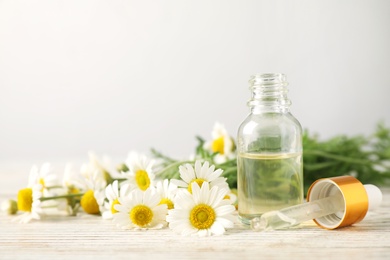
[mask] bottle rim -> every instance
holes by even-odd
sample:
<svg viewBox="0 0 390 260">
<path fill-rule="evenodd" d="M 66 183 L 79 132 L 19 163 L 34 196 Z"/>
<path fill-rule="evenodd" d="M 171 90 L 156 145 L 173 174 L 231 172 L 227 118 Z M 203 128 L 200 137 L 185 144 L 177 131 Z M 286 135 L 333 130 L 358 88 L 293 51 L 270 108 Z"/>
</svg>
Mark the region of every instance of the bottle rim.
<svg viewBox="0 0 390 260">
<path fill-rule="evenodd" d="M 286 87 L 288 84 L 286 75 L 282 73 L 259 73 L 251 76 L 249 80 L 250 86 L 250 88 L 262 87 L 273 86 L 277 86 Z"/>
</svg>

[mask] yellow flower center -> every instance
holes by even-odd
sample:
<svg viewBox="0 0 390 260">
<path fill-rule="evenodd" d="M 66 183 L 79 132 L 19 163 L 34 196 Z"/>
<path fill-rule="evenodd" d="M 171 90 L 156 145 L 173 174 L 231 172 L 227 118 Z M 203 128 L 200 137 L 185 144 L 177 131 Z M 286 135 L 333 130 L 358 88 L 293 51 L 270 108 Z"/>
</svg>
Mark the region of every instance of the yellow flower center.
<svg viewBox="0 0 390 260">
<path fill-rule="evenodd" d="M 206 181 L 202 179 L 198 179 L 198 178 L 193 180 L 189 183 L 188 187 L 188 191 L 192 194 L 192 183 L 196 182 L 199 186 L 200 187 L 202 186 L 203 182 L 204 182 Z"/>
<path fill-rule="evenodd" d="M 45 186 L 45 182 L 43 178 L 40 178 L 39 180 L 39 184 L 41 184 L 44 189 Z"/>
<path fill-rule="evenodd" d="M 174 208 L 174 203 L 168 198 L 165 198 L 161 199 L 161 200 L 159 204 L 166 204 L 168 209 L 169 210 Z"/>
<path fill-rule="evenodd" d="M 22 211 L 31 212 L 32 204 L 33 200 L 32 195 L 33 192 L 31 188 L 26 188 L 19 191 L 17 197 L 17 205 L 18 209 Z"/>
<path fill-rule="evenodd" d="M 224 137 L 222 137 L 215 139 L 212 143 L 212 150 L 213 152 L 217 152 L 221 154 L 224 154 Z"/>
<path fill-rule="evenodd" d="M 99 206 L 97 203 L 96 199 L 94 196 L 94 191 L 92 190 L 88 190 L 82 197 L 80 203 L 85 212 L 89 214 L 96 214 L 100 213 Z"/>
<path fill-rule="evenodd" d="M 139 188 L 144 191 L 148 189 L 150 185 L 150 180 L 147 172 L 143 170 L 138 170 L 135 175 L 136 182 Z"/>
<path fill-rule="evenodd" d="M 68 186 L 68 193 L 71 194 L 76 194 L 80 193 L 80 190 L 74 186 L 70 186 L 69 188 Z"/>
<path fill-rule="evenodd" d="M 193 226 L 198 229 L 207 229 L 211 227 L 215 221 L 216 217 L 215 211 L 214 210 L 211 206 L 204 204 L 199 204 L 192 209 L 190 213 L 190 221 L 192 225 Z"/>
<path fill-rule="evenodd" d="M 223 199 L 226 200 L 230 200 L 230 196 L 228 195 L 229 194 L 225 195 Z"/>
<path fill-rule="evenodd" d="M 116 199 L 112 202 L 111 209 L 111 213 L 114 214 L 118 212 L 114 207 L 115 205 L 120 204 L 118 199 Z"/>
<path fill-rule="evenodd" d="M 153 212 L 148 206 L 142 205 L 136 205 L 130 212 L 130 220 L 136 225 L 140 227 L 144 227 L 149 224 L 150 224 L 153 218 Z"/>
</svg>

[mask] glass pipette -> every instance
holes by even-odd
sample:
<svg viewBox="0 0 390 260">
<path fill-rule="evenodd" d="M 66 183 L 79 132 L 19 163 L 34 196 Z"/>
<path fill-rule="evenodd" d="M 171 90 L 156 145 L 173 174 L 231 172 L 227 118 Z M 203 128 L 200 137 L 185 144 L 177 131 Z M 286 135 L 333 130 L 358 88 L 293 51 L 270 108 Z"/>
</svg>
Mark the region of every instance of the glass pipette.
<svg viewBox="0 0 390 260">
<path fill-rule="evenodd" d="M 375 186 L 370 184 L 357 186 L 356 190 L 344 187 L 347 183 L 342 183 L 339 190 L 340 185 L 337 181 L 350 180 L 355 181 L 352 177 L 338 177 L 331 179 L 325 179 L 315 183 L 312 186 L 312 195 L 316 198 L 309 202 L 275 211 L 266 212 L 262 216 L 251 219 L 251 228 L 256 231 L 266 231 L 286 228 L 291 227 L 312 219 L 317 219 L 318 225 L 330 229 L 336 228 L 357 222 L 364 218 L 367 211 L 379 206 L 382 200 L 382 192 Z M 348 210 L 348 215 L 355 214 L 356 217 L 349 215 L 347 219 L 343 218 Z M 346 198 L 343 191 L 349 195 Z"/>
</svg>

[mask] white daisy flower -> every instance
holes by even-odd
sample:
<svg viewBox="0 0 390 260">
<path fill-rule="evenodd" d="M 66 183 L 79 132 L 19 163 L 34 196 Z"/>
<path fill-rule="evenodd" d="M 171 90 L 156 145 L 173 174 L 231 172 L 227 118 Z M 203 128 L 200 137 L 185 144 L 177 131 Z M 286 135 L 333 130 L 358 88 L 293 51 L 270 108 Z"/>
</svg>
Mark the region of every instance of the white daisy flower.
<svg viewBox="0 0 390 260">
<path fill-rule="evenodd" d="M 111 174 L 115 172 L 115 167 L 112 167 L 111 161 L 108 156 L 104 156 L 100 158 L 93 152 L 91 151 L 88 153 L 89 161 L 90 162 L 82 164 L 81 169 L 80 171 L 82 176 L 87 179 L 95 178 L 96 172 L 98 172 L 98 177 L 106 182 L 105 184 L 110 183 L 113 181 Z"/>
<path fill-rule="evenodd" d="M 43 212 L 43 207 L 56 207 L 59 203 L 55 201 L 47 201 L 41 202 L 41 198 L 45 196 L 48 197 L 55 195 L 53 188 L 58 189 L 57 175 L 51 174 L 51 168 L 49 163 L 44 163 L 39 169 L 35 164 L 30 171 L 27 188 L 19 190 L 17 202 L 18 210 L 25 212 L 21 215 L 16 217 L 15 220 L 23 223 L 27 223 L 33 219 L 40 219 Z"/>
<path fill-rule="evenodd" d="M 22 223 L 27 223 L 33 219 L 39 220 L 42 217 L 39 215 L 43 213 L 42 209 L 42 205 L 40 199 L 42 196 L 42 184 L 35 184 L 29 187 L 19 190 L 17 197 L 17 204 L 18 210 L 24 212 L 23 214 L 18 216 L 14 218 L 14 221 L 18 221 Z"/>
<path fill-rule="evenodd" d="M 148 188 L 153 186 L 155 175 L 153 169 L 154 161 L 149 161 L 146 156 L 138 154 L 134 152 L 131 152 L 128 157 L 125 164 L 129 167 L 129 171 L 123 174 L 128 180 L 122 183 L 126 184 L 128 183 L 132 189 L 139 189 L 145 192 Z"/>
<path fill-rule="evenodd" d="M 165 220 L 167 213 L 167 204 L 160 204 L 160 195 L 152 191 L 152 189 L 148 189 L 144 192 L 138 189 L 136 189 L 131 192 L 129 196 L 119 198 L 119 204 L 116 204 L 114 207 L 118 212 L 113 215 L 114 222 L 119 226 L 126 229 L 159 229 L 167 225 Z"/>
<path fill-rule="evenodd" d="M 177 185 L 176 185 L 168 180 L 169 179 L 165 179 L 162 181 L 157 182 L 156 187 L 156 191 L 160 196 L 160 204 L 166 204 L 169 210 L 174 208 L 174 198 L 178 190 Z"/>
<path fill-rule="evenodd" d="M 237 201 L 237 195 L 230 190 L 230 188 L 229 188 L 227 193 L 224 198 L 224 199 L 228 200 L 230 204 L 235 205 Z"/>
<path fill-rule="evenodd" d="M 209 183 L 211 187 L 217 186 L 221 188 L 229 188 L 225 178 L 220 176 L 224 171 L 220 169 L 215 170 L 215 166 L 213 165 L 209 166 L 209 162 L 205 161 L 202 165 L 200 160 L 196 160 L 194 169 L 191 164 L 186 164 L 179 167 L 180 176 L 182 180 L 171 179 L 171 182 L 175 184 L 180 187 L 188 188 L 188 189 L 191 194 L 191 184 L 195 182 L 200 186 L 205 182 Z"/>
<path fill-rule="evenodd" d="M 211 151 L 213 153 L 217 153 L 214 158 L 214 162 L 218 164 L 224 163 L 228 160 L 235 158 L 235 144 L 233 139 L 228 133 L 226 129 L 223 125 L 218 122 L 217 121 L 214 125 L 212 133 L 212 141 L 205 142 L 204 149 Z"/>
<path fill-rule="evenodd" d="M 104 201 L 103 206 L 104 210 L 101 216 L 105 219 L 112 219 L 114 214 L 118 212 L 114 207 L 117 204 L 119 204 L 119 198 L 127 196 L 127 195 L 129 191 L 129 186 L 125 184 L 120 187 L 117 180 L 116 179 L 113 183 L 108 185 L 105 189 L 105 198 L 108 199 Z"/>
<path fill-rule="evenodd" d="M 226 228 L 233 228 L 234 218 L 232 214 L 235 210 L 235 207 L 227 200 L 223 199 L 227 192 L 227 189 L 221 188 L 215 186 L 210 189 L 208 182 L 203 182 L 201 189 L 196 183 L 192 183 L 192 194 L 185 190 L 183 190 L 177 194 L 175 202 L 175 209 L 168 211 L 167 222 L 169 222 L 169 227 L 176 232 L 183 235 L 197 235 L 201 237 L 205 236 L 216 235 L 222 235 L 225 231 Z"/>
<path fill-rule="evenodd" d="M 94 181 L 90 180 L 94 178 L 92 174 L 86 176 L 86 177 L 81 174 L 81 172 L 77 172 L 73 171 L 72 164 L 66 164 L 63 176 L 62 183 L 64 190 L 62 195 L 68 194 L 73 196 L 71 197 L 60 201 L 58 208 L 61 212 L 62 211 L 66 210 L 69 215 L 76 215 L 78 207 L 79 206 L 78 202 L 82 196 L 77 196 L 77 194 L 82 194 L 86 192 L 89 188 L 89 186 L 94 186 L 87 183 Z M 106 181 L 101 178 L 100 185 L 104 185 Z"/>
<path fill-rule="evenodd" d="M 35 165 L 31 168 L 29 176 L 28 185 L 30 187 L 34 184 L 41 184 L 42 188 L 43 189 L 47 191 L 51 188 L 56 187 L 59 185 L 58 180 L 56 175 L 51 173 L 51 167 L 49 163 L 45 163 L 39 168 Z"/>
<path fill-rule="evenodd" d="M 83 175 L 78 172 L 73 171 L 72 164 L 66 164 L 63 176 L 62 185 L 67 189 L 69 194 L 76 194 L 81 193 L 87 189 L 86 179 Z M 103 179 L 102 181 L 101 180 L 102 184 L 104 183 Z M 91 179 L 89 176 L 87 179 Z"/>
<path fill-rule="evenodd" d="M 81 196 L 80 204 L 84 211 L 89 214 L 99 214 L 100 212 L 100 206 L 98 205 L 102 205 L 105 197 L 104 194 L 104 190 L 106 186 L 106 182 L 101 177 L 99 171 L 95 171 L 95 172 L 91 178 L 85 179 L 85 189 L 86 191 L 82 197 Z"/>
</svg>

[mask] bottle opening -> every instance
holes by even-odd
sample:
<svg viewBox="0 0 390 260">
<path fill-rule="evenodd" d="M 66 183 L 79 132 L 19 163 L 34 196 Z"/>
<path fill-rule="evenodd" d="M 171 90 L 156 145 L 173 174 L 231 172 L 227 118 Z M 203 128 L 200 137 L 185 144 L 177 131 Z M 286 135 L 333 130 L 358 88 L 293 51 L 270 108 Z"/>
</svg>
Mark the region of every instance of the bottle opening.
<svg viewBox="0 0 390 260">
<path fill-rule="evenodd" d="M 251 87 L 262 86 L 277 86 L 286 87 L 288 84 L 286 75 L 282 73 L 265 73 L 261 74 L 256 74 L 252 76 L 251 77 L 249 81 Z"/>
<path fill-rule="evenodd" d="M 263 73 L 261 74 L 256 74 L 252 76 L 249 81 L 251 92 L 252 90 L 251 100 L 248 101 L 248 106 L 260 111 L 274 111 L 278 110 L 287 111 L 291 103 L 287 96 L 288 91 L 287 88 L 288 83 L 286 80 L 286 75 L 281 73 Z"/>
</svg>

